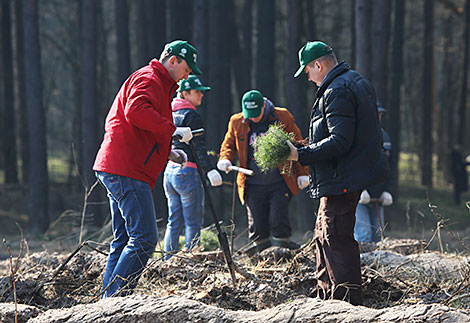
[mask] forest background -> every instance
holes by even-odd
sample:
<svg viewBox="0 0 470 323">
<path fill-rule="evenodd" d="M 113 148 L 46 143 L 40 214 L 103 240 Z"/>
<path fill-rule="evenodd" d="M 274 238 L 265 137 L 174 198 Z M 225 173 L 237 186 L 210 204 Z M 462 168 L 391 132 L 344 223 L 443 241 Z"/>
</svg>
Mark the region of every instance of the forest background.
<svg viewBox="0 0 470 323">
<path fill-rule="evenodd" d="M 469 153 L 469 81 L 470 0 L 170 0 L 0 0 L 0 121 L 0 221 L 2 234 L 19 234 L 17 224 L 35 237 L 47 237 L 59 219 L 67 218 L 73 228 L 79 228 L 83 214 L 90 232 L 110 221 L 105 191 L 99 186 L 93 187 L 95 179 L 91 168 L 103 135 L 104 120 L 115 95 L 126 78 L 134 71 L 160 55 L 165 43 L 178 39 L 187 40 L 197 48 L 202 82 L 213 89 L 205 95 L 200 111 L 205 121 L 208 149 L 217 153 L 225 133 L 230 115 L 239 112 L 241 96 L 249 89 L 258 89 L 278 106 L 285 106 L 292 112 L 304 138 L 308 133 L 308 123 L 316 87 L 303 76 L 294 80 L 293 75 L 299 65 L 297 52 L 307 40 L 321 40 L 332 46 L 339 60 L 344 60 L 369 79 L 376 88 L 377 96 L 387 112 L 382 123 L 392 138 L 394 166 L 398 171 L 394 181 L 394 205 L 385 212 L 391 228 L 407 224 L 409 234 L 432 227 L 444 218 L 460 229 L 470 227 L 469 213 L 465 205 L 453 206 L 449 152 L 457 144 L 462 145 L 464 155 Z M 245 211 L 233 197 L 233 174 L 224 175 L 224 187 L 210 189 L 219 217 L 228 225 L 234 212 L 241 231 L 246 227 Z M 293 200 L 291 217 L 294 229 L 302 234 L 313 228 L 317 203 L 302 192 Z M 165 226 L 168 213 L 160 176 L 154 191 L 159 227 Z M 209 212 L 205 225 L 212 223 Z M 462 200 L 470 200 L 468 193 Z"/>
</svg>

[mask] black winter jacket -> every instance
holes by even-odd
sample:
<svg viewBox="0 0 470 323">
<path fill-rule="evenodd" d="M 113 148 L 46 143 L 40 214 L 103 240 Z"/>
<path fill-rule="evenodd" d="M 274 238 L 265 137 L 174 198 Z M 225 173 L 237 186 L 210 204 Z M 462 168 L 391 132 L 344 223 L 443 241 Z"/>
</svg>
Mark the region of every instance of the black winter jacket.
<svg viewBox="0 0 470 323">
<path fill-rule="evenodd" d="M 174 124 L 178 127 L 189 127 L 193 130 L 204 128 L 204 124 L 202 118 L 198 112 L 194 109 L 191 109 L 180 109 L 173 112 L 173 120 Z M 206 147 L 205 140 L 205 135 L 202 135 L 193 137 L 192 142 L 195 148 L 200 165 L 199 165 L 206 173 L 211 170 L 215 168 L 209 158 Z M 173 148 L 185 150 L 184 151 L 187 155 L 189 162 L 195 163 L 195 159 L 189 145 L 185 143 L 180 142 L 177 140 L 173 140 Z"/>
<path fill-rule="evenodd" d="M 360 190 L 385 180 L 389 175 L 385 168 L 384 154 L 381 154 L 382 144 L 382 135 L 377 112 L 375 91 L 370 83 L 360 74 L 352 70 L 346 63 L 342 62 L 332 69 L 325 78 L 317 91 L 317 98 L 312 110 L 309 133 L 309 145 L 298 149 L 298 160 L 301 164 L 310 166 L 310 195 L 314 198 L 319 198 L 323 196 L 338 195 Z"/>
</svg>

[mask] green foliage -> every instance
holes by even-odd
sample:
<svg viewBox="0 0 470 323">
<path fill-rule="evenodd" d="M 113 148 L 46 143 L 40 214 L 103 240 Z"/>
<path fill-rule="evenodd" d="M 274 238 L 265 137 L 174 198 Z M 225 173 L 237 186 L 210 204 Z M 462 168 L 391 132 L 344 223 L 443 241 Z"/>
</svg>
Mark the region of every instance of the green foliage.
<svg viewBox="0 0 470 323">
<path fill-rule="evenodd" d="M 287 140 L 294 141 L 294 133 L 287 133 L 284 129 L 282 124 L 276 123 L 269 126 L 268 130 L 265 135 L 259 136 L 256 139 L 253 145 L 255 150 L 254 155 L 255 161 L 262 172 L 267 172 L 278 167 L 279 164 L 286 163 L 290 152 L 290 148 L 287 144 Z M 290 162 L 288 165 L 284 165 L 283 172 L 290 172 Z"/>
<path fill-rule="evenodd" d="M 216 233 L 210 230 L 204 229 L 202 230 L 201 231 L 201 247 L 202 245 L 204 251 L 210 251 L 217 250 L 219 247 L 219 243 L 218 238 Z"/>
</svg>

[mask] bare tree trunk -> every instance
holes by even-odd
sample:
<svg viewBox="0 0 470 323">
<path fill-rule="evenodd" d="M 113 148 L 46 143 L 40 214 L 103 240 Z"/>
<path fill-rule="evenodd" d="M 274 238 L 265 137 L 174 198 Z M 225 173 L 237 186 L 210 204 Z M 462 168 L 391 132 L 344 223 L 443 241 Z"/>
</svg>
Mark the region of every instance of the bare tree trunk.
<svg viewBox="0 0 470 323">
<path fill-rule="evenodd" d="M 275 2 L 270 0 L 256 0 L 257 8 L 257 31 L 256 64 L 256 71 L 255 75 L 256 85 L 255 87 L 261 91 L 265 96 L 275 101 L 277 99 L 275 95 L 275 61 L 274 57 L 275 53 L 275 40 L 274 35 L 275 23 Z"/>
<path fill-rule="evenodd" d="M 453 24 L 455 17 L 452 13 L 447 13 L 443 19 L 444 38 L 443 51 L 444 49 L 442 66 L 446 67 L 442 72 L 443 81 L 439 91 L 440 104 L 439 105 L 440 117 L 439 119 L 437 133 L 443 135 L 438 137 L 438 156 L 439 166 L 444 172 L 445 179 L 449 182 L 451 178 L 450 169 L 451 171 L 450 158 L 450 154 L 453 143 L 454 116 L 455 112 L 455 96 L 451 94 L 452 92 L 451 80 L 455 79 L 454 75 L 455 71 L 452 56 L 452 48 L 454 35 Z"/>
<path fill-rule="evenodd" d="M 30 143 L 30 158 L 29 173 L 35 175 L 30 177 L 30 210 L 29 214 L 30 222 L 30 229 L 33 233 L 37 234 L 45 232 L 49 226 L 48 205 L 48 194 L 49 190 L 48 183 L 47 156 L 46 131 L 46 121 L 45 114 L 42 103 L 42 84 L 39 33 L 38 10 L 38 0 L 24 0 L 24 37 L 26 84 L 26 99 L 28 110 L 29 133 Z"/>
<path fill-rule="evenodd" d="M 191 43 L 193 42 L 192 39 L 193 35 L 191 26 L 193 26 L 193 10 L 192 8 L 193 4 L 193 0 L 173 0 L 167 1 L 167 5 L 169 8 L 169 41 L 175 40 L 177 39 L 182 40 L 186 40 Z"/>
<path fill-rule="evenodd" d="M 149 55 L 158 59 L 160 55 L 163 50 L 164 46 L 167 42 L 166 31 L 166 1 L 147 0 L 147 4 L 148 12 L 150 13 L 147 17 L 147 24 L 149 27 L 150 33 L 148 36 L 148 43 Z"/>
<path fill-rule="evenodd" d="M 306 31 L 307 40 L 312 41 L 316 39 L 316 35 L 315 18 L 315 12 L 314 1 L 308 0 L 304 0 L 304 3 L 306 12 L 305 33 Z"/>
<path fill-rule="evenodd" d="M 371 41 L 374 46 L 371 46 L 372 56 L 371 80 L 376 90 L 377 99 L 381 102 L 382 105 L 387 106 L 387 89 L 388 84 L 387 80 L 388 72 L 388 61 L 391 15 L 391 1 L 387 0 L 377 0 L 373 3 L 372 26 L 372 34 Z"/>
<path fill-rule="evenodd" d="M 15 26 L 16 42 L 16 58 L 17 75 L 16 82 L 17 100 L 17 105 L 19 125 L 20 149 L 20 154 L 22 163 L 21 167 L 22 179 L 22 183 L 25 184 L 29 182 L 29 148 L 28 125 L 28 120 L 26 99 L 25 95 L 26 91 L 25 82 L 25 76 L 23 36 L 23 1 L 15 1 L 15 12 L 16 22 Z"/>
<path fill-rule="evenodd" d="M 253 40 L 253 2 L 249 0 L 245 0 L 243 8 L 243 16 L 242 20 L 243 28 L 242 26 L 243 40 L 243 53 L 242 55 L 244 63 L 244 78 L 242 82 L 243 86 L 242 89 L 247 91 L 252 88 L 252 67 L 253 57 L 252 52 L 253 48 L 252 44 Z"/>
<path fill-rule="evenodd" d="M 302 132 L 306 135 L 306 129 L 308 129 L 309 111 L 307 107 L 305 85 L 306 80 L 303 78 L 294 78 L 293 75 L 299 66 L 298 57 L 298 51 L 302 45 L 303 30 L 304 25 L 302 0 L 288 0 L 288 24 L 289 28 L 288 41 L 287 72 L 286 79 L 288 80 L 287 85 L 288 107 L 290 111 L 294 116 L 297 124 Z M 297 212 L 296 216 L 291 215 L 297 230 L 302 230 L 312 229 L 313 221 L 312 222 L 313 212 L 313 204 L 305 192 L 300 192 L 298 196 L 294 199 L 296 206 Z"/>
<path fill-rule="evenodd" d="M 18 183 L 17 159 L 16 136 L 15 132 L 16 128 L 14 96 L 13 63 L 12 29 L 10 3 L 9 1 L 2 1 L 1 29 L 2 45 L 2 56 L 3 62 L 2 71 L 4 94 L 2 124 L 2 143 L 5 175 L 5 183 Z"/>
<path fill-rule="evenodd" d="M 365 77 L 370 80 L 371 74 L 371 69 L 370 64 L 371 60 L 370 27 L 370 10 L 371 12 L 370 0 L 356 0 L 355 17 L 356 51 L 355 55 L 356 59 L 356 64 L 355 69 Z"/>
<path fill-rule="evenodd" d="M 351 26 L 353 26 L 353 28 L 351 28 L 351 38 L 350 42 L 351 50 L 351 58 L 350 62 L 351 66 L 356 66 L 356 34 L 355 30 L 356 22 L 356 10 L 355 12 L 356 4 L 356 0 L 351 0 L 351 8 L 350 12 L 351 16 Z"/>
<path fill-rule="evenodd" d="M 424 15 L 423 60 L 422 103 L 423 101 L 422 118 L 422 130 L 421 135 L 422 139 L 421 143 L 422 147 L 421 160 L 422 177 L 421 180 L 423 186 L 432 187 L 432 177 L 433 173 L 432 168 L 433 138 L 432 140 L 433 128 L 433 117 L 434 113 L 433 97 L 434 59 L 434 51 L 433 47 L 434 43 L 433 29 L 434 17 L 434 0 L 424 1 Z"/>
<path fill-rule="evenodd" d="M 399 156 L 401 149 L 401 139 L 400 135 L 401 129 L 401 115 L 400 111 L 401 103 L 401 89 L 403 85 L 403 58 L 405 13 L 405 0 L 395 0 L 394 23 L 394 35 L 392 49 L 392 66 L 395 67 L 391 69 L 391 94 L 389 112 L 390 127 L 388 127 L 393 147 L 392 152 L 392 169 L 396 170 L 396 177 L 392 179 L 395 198 L 398 198 L 398 186 L 399 170 L 398 166 Z"/>
<path fill-rule="evenodd" d="M 457 137 L 457 141 L 460 145 L 464 145 L 466 142 L 465 138 L 466 130 L 466 111 L 467 91 L 469 68 L 469 61 L 470 39 L 470 0 L 466 0 L 465 7 L 465 19 L 464 30 L 463 34 L 465 46 L 464 47 L 462 73 L 461 94 L 460 107 L 459 105 L 458 118 L 459 121 L 458 126 Z"/>
<path fill-rule="evenodd" d="M 148 46 L 147 36 L 149 33 L 149 26 L 145 23 L 141 23 L 147 21 L 147 16 L 148 14 L 146 4 L 146 0 L 137 0 L 137 8 L 136 12 L 137 16 L 136 22 L 137 22 L 136 30 L 137 44 L 137 67 L 139 68 L 143 66 L 147 65 L 151 57 Z"/>
<path fill-rule="evenodd" d="M 117 39 L 118 73 L 118 84 L 122 84 L 126 80 L 130 73 L 130 51 L 129 32 L 129 28 L 128 26 L 129 22 L 128 5 L 127 0 L 115 0 L 115 20 Z"/>
<path fill-rule="evenodd" d="M 97 73 L 96 69 L 97 63 L 97 46 L 96 37 L 97 33 L 96 10 L 96 4 L 94 0 L 84 0 L 80 2 L 81 18 L 81 87 L 82 91 L 81 96 L 82 107 L 81 111 L 82 136 L 82 145 L 81 172 L 88 188 L 96 181 L 92 169 L 98 146 L 97 135 Z"/>
<path fill-rule="evenodd" d="M 209 41 L 208 53 L 211 66 L 209 73 L 209 83 L 212 88 L 211 93 L 206 99 L 208 106 L 205 124 L 209 125 L 207 138 L 207 150 L 218 150 L 220 143 L 220 138 L 223 138 L 226 131 L 226 126 L 231 114 L 230 108 L 231 98 L 231 85 L 229 76 L 230 70 L 231 53 L 227 51 L 221 56 L 220 48 L 229 48 L 229 44 L 230 38 L 226 36 L 229 29 L 227 21 L 228 14 L 226 5 L 221 1 L 211 1 L 209 4 Z M 223 201 L 222 189 L 214 192 L 216 197 L 212 199 L 217 203 L 217 208 L 222 216 L 225 205 Z"/>
</svg>

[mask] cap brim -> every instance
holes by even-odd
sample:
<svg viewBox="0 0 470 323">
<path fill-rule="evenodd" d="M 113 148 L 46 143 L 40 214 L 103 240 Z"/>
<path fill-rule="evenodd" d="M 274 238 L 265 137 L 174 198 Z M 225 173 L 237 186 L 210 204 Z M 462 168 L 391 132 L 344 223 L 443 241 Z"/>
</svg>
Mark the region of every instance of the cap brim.
<svg viewBox="0 0 470 323">
<path fill-rule="evenodd" d="M 208 91 L 212 88 L 210 87 L 200 86 L 202 87 L 194 88 L 194 90 L 204 91 Z"/>
<path fill-rule="evenodd" d="M 197 65 L 191 62 L 189 63 L 187 62 L 189 67 L 190 67 L 193 73 L 194 74 L 198 75 L 202 75 L 202 74 L 201 70 L 197 67 Z"/>
<path fill-rule="evenodd" d="M 245 119 L 251 118 L 255 118 L 259 116 L 261 112 L 261 109 L 260 109 L 257 111 L 254 110 L 256 109 L 250 110 L 246 110 L 245 108 L 242 112 Z"/>
<path fill-rule="evenodd" d="M 298 77 L 303 71 L 306 65 L 301 65 L 297 71 L 294 75 L 294 78 Z"/>
</svg>

